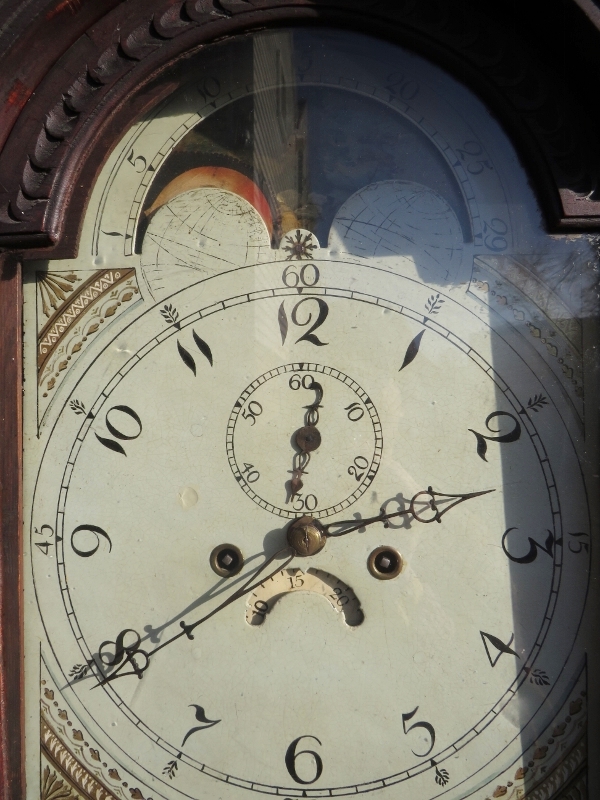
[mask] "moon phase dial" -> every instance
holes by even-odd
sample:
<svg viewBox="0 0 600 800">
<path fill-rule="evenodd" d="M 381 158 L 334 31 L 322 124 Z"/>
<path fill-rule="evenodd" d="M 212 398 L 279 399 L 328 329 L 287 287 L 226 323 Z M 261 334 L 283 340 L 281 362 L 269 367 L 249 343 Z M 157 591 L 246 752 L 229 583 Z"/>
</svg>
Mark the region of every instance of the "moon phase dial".
<svg viewBox="0 0 600 800">
<path fill-rule="evenodd" d="M 269 512 L 290 519 L 296 518 L 303 512 L 317 518 L 336 514 L 354 503 L 365 492 L 377 473 L 381 459 L 383 442 L 380 419 L 372 399 L 353 379 L 335 368 L 311 363 L 291 363 L 262 374 L 246 388 L 235 403 L 228 422 L 226 440 L 228 460 L 234 476 L 242 489 L 252 500 Z M 309 446 L 302 446 L 304 439 L 298 433 L 315 431 Z"/>
</svg>

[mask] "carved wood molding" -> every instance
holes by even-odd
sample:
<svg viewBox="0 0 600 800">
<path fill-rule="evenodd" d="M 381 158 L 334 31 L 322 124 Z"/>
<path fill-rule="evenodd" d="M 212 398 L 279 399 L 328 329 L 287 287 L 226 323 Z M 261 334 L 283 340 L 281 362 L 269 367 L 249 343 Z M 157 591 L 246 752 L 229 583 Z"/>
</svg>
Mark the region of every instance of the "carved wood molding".
<svg viewBox="0 0 600 800">
<path fill-rule="evenodd" d="M 48 64 L 46 74 L 16 120 L 0 156 L 0 246 L 26 248 L 53 246 L 52 258 L 73 255 L 89 188 L 112 144 L 135 117 L 150 109 L 183 80 L 182 60 L 201 45 L 224 36 L 269 25 L 307 23 L 335 24 L 385 36 L 415 49 L 442 64 L 479 93 L 509 130 L 532 179 L 551 228 L 600 228 L 600 166 L 594 149 L 594 128 L 547 71 L 547 64 L 537 61 L 529 48 L 514 35 L 493 25 L 469 3 L 458 0 L 379 0 L 366 4 L 360 0 L 123 0 L 116 6 L 105 0 L 107 11 L 70 45 L 56 63 Z M 74 12 L 64 24 L 74 26 L 78 10 L 88 9 L 85 0 L 70 0 Z M 29 0 L 28 5 L 49 5 L 41 0 Z"/>
</svg>

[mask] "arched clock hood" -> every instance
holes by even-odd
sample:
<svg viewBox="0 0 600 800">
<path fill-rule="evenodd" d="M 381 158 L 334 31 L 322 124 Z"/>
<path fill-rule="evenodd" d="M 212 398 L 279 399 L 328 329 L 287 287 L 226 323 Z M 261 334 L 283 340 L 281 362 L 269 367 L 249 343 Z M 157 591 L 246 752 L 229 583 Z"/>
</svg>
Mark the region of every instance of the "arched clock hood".
<svg viewBox="0 0 600 800">
<path fill-rule="evenodd" d="M 552 5 L 428 0 L 367 3 L 350 0 L 142 0 L 55 0 L 2 3 L 0 7 L 0 48 L 2 68 L 2 122 L 0 132 L 0 247 L 26 249 L 51 248 L 52 258 L 74 254 L 89 187 L 120 133 L 138 116 L 149 111 L 183 82 L 189 57 L 207 43 L 244 32 L 286 24 L 338 26 L 376 35 L 406 46 L 442 66 L 478 93 L 511 136 L 534 186 L 551 231 L 599 228 L 600 222 L 597 104 L 590 99 L 598 95 L 600 13 L 590 0 L 556 0 Z"/>
</svg>

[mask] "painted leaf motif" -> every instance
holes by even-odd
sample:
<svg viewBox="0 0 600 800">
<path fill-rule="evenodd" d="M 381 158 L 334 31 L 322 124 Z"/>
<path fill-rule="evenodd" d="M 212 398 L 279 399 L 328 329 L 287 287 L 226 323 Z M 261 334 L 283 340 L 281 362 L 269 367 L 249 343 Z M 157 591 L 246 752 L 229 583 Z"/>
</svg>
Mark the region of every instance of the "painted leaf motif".
<svg viewBox="0 0 600 800">
<path fill-rule="evenodd" d="M 413 340 L 410 343 L 406 351 L 404 359 L 402 365 L 399 370 L 400 371 L 410 364 L 414 360 L 417 355 L 419 351 L 421 340 L 425 331 L 423 330 L 415 336 Z"/>
<path fill-rule="evenodd" d="M 184 363 L 193 373 L 196 377 L 196 365 L 194 360 L 190 353 L 180 344 L 179 340 L 177 340 L 177 346 L 179 354 Z"/>
<path fill-rule="evenodd" d="M 106 438 L 99 436 L 96 432 L 96 438 L 106 447 L 111 450 L 115 452 L 120 453 L 126 456 L 126 453 L 123 447 L 117 442 L 111 439 Z"/>
<path fill-rule="evenodd" d="M 198 348 L 207 359 L 212 367 L 213 365 L 213 359 L 211 350 L 207 343 L 198 336 L 194 330 L 192 330 L 192 334 L 195 342 Z"/>
<path fill-rule="evenodd" d="M 288 328 L 288 321 L 287 316 L 285 311 L 284 302 L 282 302 L 279 309 L 278 314 L 278 319 L 282 340 L 282 344 L 284 344 L 287 336 Z"/>
<path fill-rule="evenodd" d="M 549 686 L 551 682 L 550 681 L 547 674 L 543 670 L 537 669 L 533 671 L 533 672 L 530 678 L 530 682 L 536 685 L 541 686 Z"/>
</svg>

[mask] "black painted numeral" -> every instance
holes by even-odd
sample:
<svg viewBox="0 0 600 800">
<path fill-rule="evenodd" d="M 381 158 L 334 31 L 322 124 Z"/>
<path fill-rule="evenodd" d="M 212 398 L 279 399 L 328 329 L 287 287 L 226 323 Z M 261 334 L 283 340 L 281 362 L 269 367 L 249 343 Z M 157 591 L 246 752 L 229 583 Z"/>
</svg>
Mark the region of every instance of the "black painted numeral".
<svg viewBox="0 0 600 800">
<path fill-rule="evenodd" d="M 208 344 L 196 334 L 196 333 L 192 328 L 192 337 L 199 351 L 205 356 L 211 367 L 213 366 L 213 359 L 212 352 Z M 195 361 L 190 352 L 177 340 L 177 347 L 179 355 L 186 366 L 193 372 L 195 377 L 197 373 Z M 163 311 L 160 312 L 166 317 Z"/>
<path fill-rule="evenodd" d="M 458 148 L 456 151 L 462 161 L 467 163 L 465 165 L 468 172 L 473 175 L 479 175 L 485 168 L 493 170 L 493 165 L 486 159 L 477 157 L 485 155 L 482 147 L 479 142 L 473 140 L 469 140 L 464 143 L 462 148 Z"/>
<path fill-rule="evenodd" d="M 314 318 L 313 311 L 308 311 L 308 315 L 305 322 L 299 318 L 299 308 L 305 303 L 316 303 L 318 307 L 318 313 L 316 319 L 308 331 L 296 340 L 296 344 L 302 341 L 306 341 L 318 346 L 326 346 L 328 343 L 322 341 L 315 335 L 314 331 L 321 327 L 325 321 L 329 312 L 329 308 L 326 302 L 320 298 L 314 297 L 306 297 L 294 306 L 291 313 L 291 322 L 298 327 L 305 327 L 311 324 Z M 282 302 L 278 312 L 278 319 L 283 344 L 285 343 L 288 331 L 289 324 L 285 308 L 285 302 Z"/>
<path fill-rule="evenodd" d="M 589 534 L 582 532 L 568 533 L 569 537 L 574 537 L 575 541 L 569 539 L 569 544 L 568 546 L 571 553 L 578 554 L 583 551 L 589 554 Z"/>
<path fill-rule="evenodd" d="M 106 412 L 105 419 L 105 424 L 107 429 L 112 436 L 122 441 L 129 441 L 137 439 L 141 434 L 143 429 L 141 419 L 134 410 L 125 405 L 118 405 L 111 408 Z M 117 426 L 118 424 L 123 425 L 124 419 L 119 423 L 114 422 L 115 416 L 115 412 L 125 415 L 134 421 L 139 429 L 137 432 L 131 435 L 123 433 Z M 125 450 L 121 444 L 113 439 L 102 437 L 95 433 L 96 437 L 100 443 L 109 449 L 125 456 L 127 455 Z M 108 417 L 112 414 L 112 420 Z"/>
<path fill-rule="evenodd" d="M 34 528 L 34 533 L 37 535 L 49 540 L 54 537 L 54 530 L 49 524 L 43 524 L 40 529 Z M 43 542 L 34 542 L 35 546 L 39 548 L 44 555 L 48 555 L 48 549 L 55 543 L 51 541 L 45 541 Z M 56 540 L 60 540 L 58 536 Z"/>
<path fill-rule="evenodd" d="M 357 401 L 344 408 L 346 409 L 348 419 L 353 422 L 358 422 L 364 415 L 365 411 L 362 407 Z"/>
<path fill-rule="evenodd" d="M 506 237 L 508 230 L 507 224 L 501 218 L 493 218 L 488 221 L 484 221 L 483 226 L 482 233 L 475 233 L 474 240 L 476 245 L 483 245 L 489 250 L 493 252 L 501 252 L 507 249 L 508 243 Z"/>
<path fill-rule="evenodd" d="M 510 646 L 514 640 L 514 632 L 507 643 L 502 642 L 499 638 L 488 633 L 480 631 L 480 633 L 490 665 L 494 668 L 502 654 L 511 654 L 520 659 L 520 657 Z M 497 653 L 492 657 L 492 650 L 490 650 L 490 646 L 494 648 Z"/>
<path fill-rule="evenodd" d="M 104 678 L 103 683 L 124 675 L 136 674 L 141 679 L 145 670 L 148 668 L 150 660 L 147 652 L 140 648 L 141 637 L 134 629 L 124 629 L 117 636 L 115 641 L 103 641 L 98 648 L 98 655 L 103 667 L 116 667 L 122 663 L 131 665 L 131 671 L 118 674 Z M 110 650 L 114 651 L 112 656 Z M 133 633 L 133 642 L 131 635 Z"/>
<path fill-rule="evenodd" d="M 367 470 L 369 463 L 367 459 L 361 456 L 357 456 L 354 460 L 353 464 L 348 469 L 348 474 L 354 477 L 357 482 L 360 482 L 364 474 L 365 470 Z"/>
<path fill-rule="evenodd" d="M 321 757 L 316 751 L 307 749 L 303 750 L 297 750 L 298 745 L 302 739 L 310 739 L 315 741 L 322 747 L 321 741 L 316 736 L 304 735 L 294 739 L 287 749 L 285 756 L 285 762 L 287 770 L 294 781 L 301 784 L 306 785 L 315 783 L 319 778 L 323 771 L 323 763 Z M 312 756 L 316 770 L 315 775 L 312 779 L 308 780 L 300 778 L 296 770 L 296 765 L 297 759 L 304 755 Z"/>
<path fill-rule="evenodd" d="M 337 586 L 333 588 L 333 594 L 329 595 L 331 599 L 335 601 L 337 606 L 342 607 L 348 603 L 350 599 L 347 595 L 343 594 L 343 590 Z"/>
<path fill-rule="evenodd" d="M 282 274 L 282 282 L 289 288 L 297 288 L 301 291 L 301 287 L 313 287 L 319 282 L 320 276 L 320 272 L 315 264 L 310 263 L 305 265 L 297 272 L 297 266 L 293 264 L 288 265 L 284 270 Z"/>
<path fill-rule="evenodd" d="M 108 534 L 101 528 L 97 526 L 88 524 L 83 524 L 75 528 L 71 535 L 71 545 L 74 552 L 79 556 L 85 558 L 93 556 L 98 551 L 102 536 L 108 543 L 109 553 L 112 548 L 112 543 Z"/>
<path fill-rule="evenodd" d="M 399 370 L 400 371 L 409 365 L 416 357 L 418 353 L 422 338 L 425 331 L 423 330 L 415 336 L 408 346 L 405 355 L 403 362 Z"/>
<path fill-rule="evenodd" d="M 138 155 L 136 156 L 133 149 L 132 149 L 127 157 L 127 161 L 132 165 L 136 172 L 140 173 L 144 172 L 147 166 L 147 162 L 144 156 Z"/>
<path fill-rule="evenodd" d="M 553 534 L 548 530 L 546 539 L 543 545 L 538 542 L 531 537 L 528 537 L 529 551 L 522 556 L 514 556 L 508 551 L 506 542 L 507 538 L 511 532 L 519 529 L 515 527 L 511 527 L 505 531 L 502 537 L 502 548 L 505 554 L 511 561 L 521 564 L 527 564 L 535 561 L 540 550 L 553 558 L 555 545 L 562 544 L 562 540 L 555 540 Z"/>
<path fill-rule="evenodd" d="M 297 511 L 301 511 L 305 510 L 309 511 L 313 511 L 317 508 L 318 504 L 317 497 L 313 494 L 308 494 L 304 499 L 301 492 L 295 495 L 296 499 L 293 508 Z"/>
<path fill-rule="evenodd" d="M 197 722 L 202 723 L 198 726 L 192 727 L 185 735 L 182 742 L 181 747 L 183 747 L 190 736 L 197 732 L 210 728 L 219 723 L 222 720 L 211 720 L 207 718 L 203 707 L 196 704 L 190 704 L 190 707 L 196 709 L 195 718 Z"/>
<path fill-rule="evenodd" d="M 254 604 L 253 609 L 256 614 L 264 618 L 269 611 L 269 607 L 267 603 L 261 600 L 257 600 Z"/>
<path fill-rule="evenodd" d="M 386 79 L 385 88 L 393 95 L 399 97 L 408 103 L 416 97 L 420 90 L 420 84 L 411 78 L 407 78 L 403 72 L 396 71 L 389 74 Z"/>
<path fill-rule="evenodd" d="M 260 476 L 258 470 L 254 469 L 254 465 L 249 463 L 244 462 L 244 469 L 242 473 L 245 477 L 246 483 L 254 483 L 259 480 Z"/>
<path fill-rule="evenodd" d="M 250 424 L 253 425 L 256 423 L 256 417 L 260 416 L 263 412 L 263 408 L 261 404 L 256 401 L 250 401 L 250 402 L 244 411 L 242 411 L 242 418 L 250 420 Z"/>
<path fill-rule="evenodd" d="M 428 722 L 422 721 L 418 721 L 407 727 L 406 724 L 408 722 L 414 717 L 417 712 L 419 707 L 417 706 L 413 711 L 402 715 L 402 722 L 404 733 L 407 734 L 414 729 L 424 729 L 429 734 L 430 742 L 428 749 L 423 753 L 419 753 L 413 750 L 412 751 L 414 755 L 420 758 L 428 756 L 434 748 L 436 735 L 434 727 Z"/>
<path fill-rule="evenodd" d="M 517 418 L 507 412 L 498 411 L 490 413 L 485 421 L 486 428 L 492 433 L 501 435 L 494 436 L 487 436 L 472 429 L 467 429 L 475 435 L 477 442 L 477 453 L 483 461 L 487 461 L 486 455 L 487 449 L 487 441 L 502 443 L 508 443 L 516 441 L 521 437 L 521 426 Z M 499 430 L 494 430 L 489 424 L 492 419 L 506 417 L 510 419 L 514 424 L 513 428 L 507 433 L 501 434 Z"/>
</svg>

